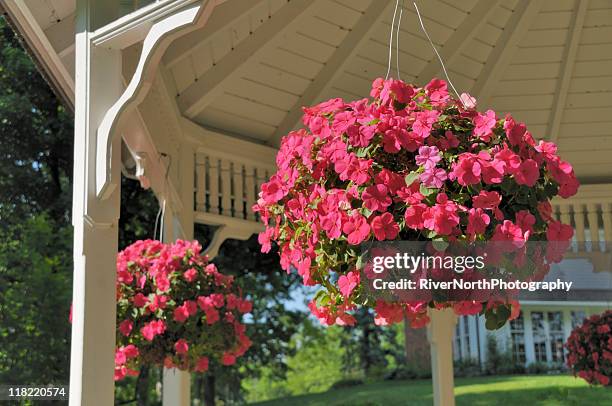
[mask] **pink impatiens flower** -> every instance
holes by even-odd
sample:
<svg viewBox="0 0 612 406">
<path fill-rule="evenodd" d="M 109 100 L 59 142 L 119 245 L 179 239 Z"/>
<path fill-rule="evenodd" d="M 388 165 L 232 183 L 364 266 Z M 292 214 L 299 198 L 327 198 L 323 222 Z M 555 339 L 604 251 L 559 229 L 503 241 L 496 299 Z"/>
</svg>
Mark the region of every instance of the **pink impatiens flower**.
<svg viewBox="0 0 612 406">
<path fill-rule="evenodd" d="M 426 168 L 434 168 L 441 159 L 438 148 L 434 146 L 421 146 L 418 151 L 420 153 L 414 158 L 417 164 Z"/>
<path fill-rule="evenodd" d="M 363 241 L 368 238 L 370 231 L 370 227 L 367 222 L 365 218 L 360 213 L 354 212 L 352 216 L 344 223 L 343 228 L 343 232 L 347 235 L 349 244 L 354 245 L 358 245 Z"/>
<path fill-rule="evenodd" d="M 376 217 L 371 221 L 371 228 L 377 240 L 381 241 L 384 240 L 392 240 L 396 238 L 399 232 L 399 225 L 395 222 L 392 214 L 388 212 Z"/>
<path fill-rule="evenodd" d="M 532 159 L 528 159 L 523 161 L 517 170 L 514 171 L 514 175 L 515 179 L 518 184 L 525 185 L 530 187 L 534 186 L 538 179 L 540 175 L 538 165 L 536 161 Z"/>
<path fill-rule="evenodd" d="M 362 195 L 362 199 L 365 207 L 372 211 L 384 211 L 391 203 L 391 199 L 388 194 L 388 190 L 386 186 L 382 184 L 375 184 L 377 185 L 370 186 L 366 188 Z"/>
<path fill-rule="evenodd" d="M 492 131 L 496 124 L 496 118 L 494 110 L 487 110 L 484 114 L 480 113 L 474 118 L 474 123 L 475 127 L 473 131 L 474 136 L 479 137 L 482 141 L 489 142 L 491 138 Z"/>
<path fill-rule="evenodd" d="M 352 292 L 357 286 L 360 280 L 360 274 L 355 271 L 351 271 L 345 275 L 341 275 L 338 280 L 338 286 L 341 292 L 344 297 L 348 298 Z"/>
<path fill-rule="evenodd" d="M 444 169 L 432 167 L 426 169 L 424 173 L 422 173 L 419 177 L 420 180 L 425 186 L 437 188 L 441 188 L 448 176 Z"/>
<path fill-rule="evenodd" d="M 186 340 L 184 339 L 179 339 L 175 344 L 174 346 L 176 353 L 180 355 L 185 354 L 186 354 L 189 348 L 189 346 Z"/>
</svg>

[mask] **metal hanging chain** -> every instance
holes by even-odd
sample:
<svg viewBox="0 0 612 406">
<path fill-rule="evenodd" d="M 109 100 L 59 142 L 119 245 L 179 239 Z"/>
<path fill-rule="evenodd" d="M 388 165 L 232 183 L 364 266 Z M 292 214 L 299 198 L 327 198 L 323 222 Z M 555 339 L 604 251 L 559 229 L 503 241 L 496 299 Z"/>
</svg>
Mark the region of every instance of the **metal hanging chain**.
<svg viewBox="0 0 612 406">
<path fill-rule="evenodd" d="M 412 2 L 416 11 L 422 30 L 426 36 L 441 65 L 446 78 L 451 87 L 458 99 L 465 108 L 465 104 L 462 99 L 452 82 L 447 71 L 441 56 L 437 50 L 426 29 L 423 22 L 421 15 L 417 6 L 416 2 Z"/>
</svg>

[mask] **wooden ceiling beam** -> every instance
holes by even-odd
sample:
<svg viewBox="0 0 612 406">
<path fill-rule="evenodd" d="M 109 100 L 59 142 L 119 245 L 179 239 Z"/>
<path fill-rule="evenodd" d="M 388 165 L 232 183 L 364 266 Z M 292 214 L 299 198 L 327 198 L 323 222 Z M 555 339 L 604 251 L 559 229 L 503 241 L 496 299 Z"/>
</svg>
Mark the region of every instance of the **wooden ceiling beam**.
<svg viewBox="0 0 612 406">
<path fill-rule="evenodd" d="M 222 87 L 223 83 L 234 75 L 240 68 L 244 68 L 248 60 L 265 47 L 274 45 L 274 39 L 283 39 L 283 35 L 301 15 L 316 4 L 317 0 L 292 0 L 283 7 L 226 55 L 221 58 L 218 62 L 177 97 L 177 103 L 185 116 L 193 118 L 215 99 Z"/>
<path fill-rule="evenodd" d="M 334 81 L 343 71 L 359 48 L 359 44 L 376 28 L 376 24 L 382 15 L 388 14 L 391 4 L 390 0 L 374 0 L 371 4 L 363 13 L 363 14 L 335 51 L 331 57 L 325 64 L 310 85 L 292 107 L 279 126 L 271 139 L 272 143 L 278 144 L 280 138 L 293 129 L 299 122 L 302 112 L 302 106 L 309 106 L 316 102 L 324 94 Z"/>
<path fill-rule="evenodd" d="M 467 46 L 481 27 L 485 24 L 492 13 L 499 4 L 501 0 L 479 0 L 477 4 L 471 10 L 460 25 L 442 47 L 438 50 L 446 66 L 450 66 Z M 414 84 L 423 85 L 435 76 L 439 74 L 442 68 L 435 54 L 429 62 L 416 77 Z"/>
<path fill-rule="evenodd" d="M 227 2 L 217 7 L 214 11 L 208 24 L 201 29 L 188 34 L 174 42 L 164 56 L 163 61 L 166 67 L 170 69 L 186 57 L 212 40 L 227 28 L 232 26 L 262 4 L 264 0 L 250 0 L 236 3 L 234 2 Z"/>
<path fill-rule="evenodd" d="M 563 112 L 565 108 L 568 93 L 581 35 L 588 6 L 588 0 L 575 0 L 576 5 L 573 13 L 570 28 L 562 62 L 561 74 L 555 94 L 553 110 L 552 110 L 547 131 L 547 137 L 555 142 L 558 138 Z"/>
<path fill-rule="evenodd" d="M 538 13 L 543 3 L 543 0 L 520 0 L 512 15 L 506 24 L 503 32 L 492 50 L 478 79 L 472 88 L 470 93 L 475 96 L 478 101 L 479 106 L 483 107 L 487 105 L 494 87 L 500 80 L 505 68 L 507 67 L 516 50 L 517 46 L 523 35 L 527 32 Z"/>
</svg>

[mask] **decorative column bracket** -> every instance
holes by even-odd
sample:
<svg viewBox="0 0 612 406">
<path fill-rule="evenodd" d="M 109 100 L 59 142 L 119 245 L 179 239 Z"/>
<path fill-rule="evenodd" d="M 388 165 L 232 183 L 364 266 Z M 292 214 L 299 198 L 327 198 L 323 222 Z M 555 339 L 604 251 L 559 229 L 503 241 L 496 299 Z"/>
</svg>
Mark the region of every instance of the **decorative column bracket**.
<svg viewBox="0 0 612 406">
<path fill-rule="evenodd" d="M 151 87 L 159 64 L 164 53 L 170 44 L 177 38 L 206 24 L 214 8 L 223 1 L 220 0 L 203 0 L 202 2 L 182 1 L 183 5 L 187 5 L 185 9 L 178 11 L 154 23 L 144 38 L 141 54 L 134 74 L 123 93 L 106 113 L 97 131 L 96 168 L 96 193 L 99 199 L 107 199 L 118 184 L 119 180 L 112 177 L 110 167 L 112 153 L 111 146 L 113 140 L 120 131 L 130 112 L 144 99 Z M 108 41 L 104 41 L 99 38 L 113 38 L 114 43 L 119 42 L 108 30 L 101 29 L 99 34 L 92 37 L 92 44 L 102 47 L 111 45 Z M 116 30 L 124 30 L 123 26 L 119 25 Z"/>
</svg>

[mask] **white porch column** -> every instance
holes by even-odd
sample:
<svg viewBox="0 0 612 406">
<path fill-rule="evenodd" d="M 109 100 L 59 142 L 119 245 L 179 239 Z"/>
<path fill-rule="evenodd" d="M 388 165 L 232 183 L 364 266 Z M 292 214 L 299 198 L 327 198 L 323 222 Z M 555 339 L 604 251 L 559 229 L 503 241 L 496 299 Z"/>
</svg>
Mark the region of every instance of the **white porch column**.
<svg viewBox="0 0 612 406">
<path fill-rule="evenodd" d="M 434 401 L 435 406 L 455 406 L 454 391 L 454 383 L 452 341 L 457 318 L 452 309 L 445 309 L 443 310 L 431 310 L 429 313 L 431 320 L 428 330 L 428 339 L 430 343 L 431 350 L 432 378 Z"/>
<path fill-rule="evenodd" d="M 118 186 L 106 200 L 99 200 L 96 196 L 95 171 L 96 165 L 96 136 L 98 126 L 105 112 L 121 93 L 121 61 L 119 52 L 93 48 L 90 39 L 91 32 L 117 17 L 118 1 L 77 0 L 76 12 L 75 117 L 73 198 L 74 252 L 73 305 L 69 404 L 73 406 L 82 405 L 110 405 L 114 403 L 114 352 L 116 328 L 116 314 L 115 283 L 120 192 Z M 118 140 L 112 146 L 113 156 L 111 169 L 117 178 L 120 174 L 120 145 Z"/>
</svg>

